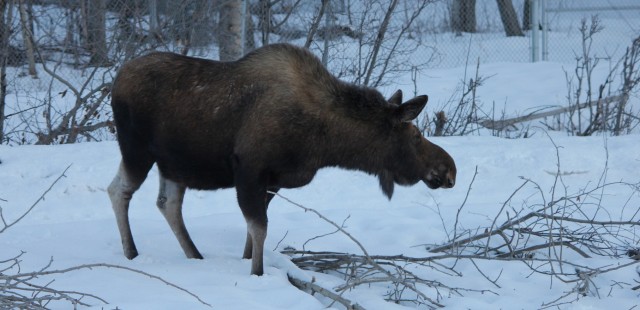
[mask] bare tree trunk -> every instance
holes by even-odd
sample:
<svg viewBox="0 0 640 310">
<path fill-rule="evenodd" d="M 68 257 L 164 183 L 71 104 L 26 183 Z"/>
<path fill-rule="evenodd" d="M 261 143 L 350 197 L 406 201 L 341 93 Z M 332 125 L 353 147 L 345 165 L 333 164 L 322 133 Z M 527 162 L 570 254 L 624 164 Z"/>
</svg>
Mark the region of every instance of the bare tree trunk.
<svg viewBox="0 0 640 310">
<path fill-rule="evenodd" d="M 474 33 L 477 31 L 476 26 L 476 14 L 475 12 L 476 0 L 453 0 L 451 10 L 451 22 L 452 30 L 457 33 L 465 32 Z"/>
<path fill-rule="evenodd" d="M 8 5 L 9 0 L 0 0 L 0 144 L 4 142 L 4 125 L 6 101 L 5 102 L 7 85 L 6 80 L 6 69 L 8 61 L 9 42 L 9 28 L 11 17 L 11 10 L 10 5 Z"/>
<path fill-rule="evenodd" d="M 243 13 L 245 16 L 244 24 L 245 22 L 244 33 L 244 48 L 243 53 L 248 53 L 256 48 L 256 44 L 254 38 L 254 30 L 255 26 L 253 21 L 249 3 L 247 3 L 244 8 L 245 11 Z"/>
<path fill-rule="evenodd" d="M 150 32 L 155 35 L 158 35 L 160 32 L 158 18 L 158 1 L 156 0 L 147 0 L 148 4 L 149 12 L 149 16 Z"/>
<path fill-rule="evenodd" d="M 109 64 L 108 53 L 106 42 L 106 0 L 82 0 L 83 26 L 83 32 L 86 46 L 91 54 L 89 62 L 89 65 L 98 66 L 105 66 Z"/>
<path fill-rule="evenodd" d="M 135 25 L 131 20 L 137 12 L 133 12 L 136 8 L 125 3 L 123 3 L 118 13 L 118 20 L 116 24 L 117 25 L 118 33 L 116 39 L 118 43 L 114 49 L 115 53 L 120 54 L 124 51 L 124 59 L 128 60 L 134 57 L 136 49 L 142 41 L 136 36 Z M 151 38 L 155 38 L 157 26 L 150 22 L 150 31 L 152 35 Z M 150 11 L 150 16 L 153 15 Z"/>
<path fill-rule="evenodd" d="M 259 22 L 259 26 L 261 33 L 261 41 L 262 46 L 269 44 L 269 37 L 271 30 L 271 5 L 270 0 L 259 0 L 258 6 L 259 18 L 258 17 Z"/>
<path fill-rule="evenodd" d="M 523 31 L 527 31 L 532 29 L 531 20 L 531 15 L 530 17 L 531 11 L 531 1 L 529 0 L 525 0 L 524 3 L 523 10 L 522 29 Z"/>
<path fill-rule="evenodd" d="M 219 57 L 221 61 L 229 61 L 236 60 L 241 57 L 243 53 L 242 48 L 242 0 L 227 0 L 222 6 L 220 11 L 219 30 L 220 28 L 219 41 Z"/>
<path fill-rule="evenodd" d="M 507 36 L 524 36 L 524 35 L 520 27 L 515 9 L 511 0 L 497 0 L 499 10 L 502 22 Z"/>
<path fill-rule="evenodd" d="M 33 39 L 32 27 L 30 27 L 30 17 L 27 11 L 25 0 L 20 0 L 18 6 L 19 4 L 19 9 L 23 40 L 25 45 L 28 63 L 28 71 L 29 75 L 33 78 L 38 78 L 37 73 L 35 65 L 35 61 Z"/>
</svg>

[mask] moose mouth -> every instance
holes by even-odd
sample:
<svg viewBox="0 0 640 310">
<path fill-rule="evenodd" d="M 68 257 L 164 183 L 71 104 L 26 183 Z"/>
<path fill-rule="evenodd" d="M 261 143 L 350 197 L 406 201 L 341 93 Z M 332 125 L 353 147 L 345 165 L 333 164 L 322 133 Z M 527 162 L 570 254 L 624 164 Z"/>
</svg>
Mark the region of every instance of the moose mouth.
<svg viewBox="0 0 640 310">
<path fill-rule="evenodd" d="M 441 187 L 442 186 L 442 182 L 441 179 L 437 178 L 431 178 L 431 180 L 424 180 L 424 183 L 431 189 L 436 189 Z"/>
<path fill-rule="evenodd" d="M 454 181 L 449 179 L 444 179 L 438 176 L 429 175 L 429 176 L 424 179 L 423 181 L 430 189 L 447 188 L 452 188 L 454 185 Z"/>
</svg>

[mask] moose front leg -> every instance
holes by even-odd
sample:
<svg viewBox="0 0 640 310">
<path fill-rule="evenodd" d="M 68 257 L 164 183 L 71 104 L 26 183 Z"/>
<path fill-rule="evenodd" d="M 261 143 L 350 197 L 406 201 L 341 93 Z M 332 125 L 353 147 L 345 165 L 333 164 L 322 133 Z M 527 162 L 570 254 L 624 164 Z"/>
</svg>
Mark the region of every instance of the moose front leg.
<svg viewBox="0 0 640 310">
<path fill-rule="evenodd" d="M 263 199 L 259 198 L 255 191 L 248 192 L 240 188 L 237 188 L 239 204 L 247 224 L 247 240 L 245 247 L 243 258 L 252 258 L 251 274 L 259 275 L 263 275 L 263 261 L 264 243 L 266 238 L 268 222 L 266 210 L 267 209 Z"/>
<path fill-rule="evenodd" d="M 252 258 L 253 248 L 252 236 L 249 230 L 250 230 L 250 226 L 248 222 L 247 223 L 247 234 L 243 256 L 244 259 L 250 259 Z M 281 189 L 276 187 L 270 187 L 272 188 L 268 188 L 266 193 L 265 194 L 265 208 L 268 209 L 268 206 L 270 202 L 275 195 L 272 193 L 276 193 Z"/>
<path fill-rule="evenodd" d="M 247 223 L 248 237 L 251 238 L 251 263 L 251 274 L 261 276 L 264 272 L 263 264 L 264 250 L 264 243 L 266 239 L 267 231 L 267 220 L 258 220 L 246 218 Z"/>
<path fill-rule="evenodd" d="M 243 258 L 252 258 L 251 274 L 258 275 L 263 275 L 263 260 L 264 244 L 267 233 L 267 204 L 270 199 L 266 198 L 267 191 L 266 180 L 259 177 L 256 169 L 250 169 L 242 166 L 236 157 L 234 162 L 237 197 L 239 205 L 247 224 L 247 238 Z"/>
</svg>

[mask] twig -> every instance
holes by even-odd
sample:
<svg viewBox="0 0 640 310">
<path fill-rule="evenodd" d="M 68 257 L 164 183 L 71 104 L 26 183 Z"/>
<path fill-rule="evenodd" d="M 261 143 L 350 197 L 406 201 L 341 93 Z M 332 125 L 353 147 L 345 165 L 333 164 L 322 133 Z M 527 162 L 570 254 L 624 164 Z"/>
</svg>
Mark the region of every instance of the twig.
<svg viewBox="0 0 640 310">
<path fill-rule="evenodd" d="M 281 195 L 276 192 L 268 191 L 268 193 L 281 198 L 293 205 L 302 209 L 306 212 L 311 212 L 315 214 L 323 220 L 335 227 L 336 229 L 344 234 L 360 248 L 364 255 L 368 257 L 369 255 L 367 251 L 361 243 L 342 227 L 329 219 L 316 210 L 311 208 L 308 208 L 291 200 L 288 198 Z"/>
<path fill-rule="evenodd" d="M 96 263 L 94 264 L 86 264 L 59 270 L 44 271 L 28 273 L 19 274 L 20 277 L 41 276 L 57 274 L 63 274 L 69 272 L 83 269 L 102 268 L 109 268 L 125 270 L 131 272 L 140 274 L 159 281 L 171 287 L 181 291 L 191 296 L 197 300 L 204 305 L 212 307 L 210 304 L 202 300 L 201 298 L 189 291 L 158 276 L 136 269 L 128 267 L 118 265 L 103 263 Z M 1 275 L 0 279 L 3 279 Z"/>
<path fill-rule="evenodd" d="M 498 277 L 496 280 L 491 280 L 479 267 L 475 262 L 473 259 L 470 259 L 471 262 L 479 273 L 488 281 L 497 287 L 497 288 L 501 288 L 501 286 L 497 284 L 497 280 L 500 276 L 499 274 Z"/>
<path fill-rule="evenodd" d="M 313 237 L 305 241 L 302 246 L 303 250 L 305 249 L 307 244 L 313 240 L 314 240 L 328 236 L 338 233 L 341 230 L 336 230 L 334 231 Z M 346 221 L 350 218 L 350 215 L 348 215 L 343 221 L 341 227 L 344 228 L 345 226 Z"/>
<path fill-rule="evenodd" d="M 404 281 L 379 265 L 376 261 L 372 260 L 367 250 L 361 243 L 342 227 L 329 219 L 316 210 L 309 208 L 303 206 L 281 195 L 276 192 L 268 191 L 268 193 L 281 198 L 293 205 L 302 209 L 306 212 L 312 212 L 325 221 L 337 229 L 355 243 L 360 249 L 363 252 L 366 262 L 376 269 L 378 271 L 386 275 L 391 282 L 398 284 L 400 284 L 417 294 L 419 297 L 437 307 L 445 307 L 443 305 L 425 295 L 424 293 L 417 289 L 413 283 Z"/>
<path fill-rule="evenodd" d="M 487 240 L 485 250 L 485 255 L 487 251 L 491 237 L 493 234 L 494 227 L 498 217 L 502 213 L 506 206 L 513 198 L 528 182 L 529 181 L 526 181 L 522 184 L 514 191 L 512 193 L 509 197 L 503 204 L 497 215 L 495 216 L 493 221 L 488 232 Z M 496 234 L 501 234 L 503 230 L 496 232 Z"/>
<path fill-rule="evenodd" d="M 65 174 L 72 165 L 68 165 L 63 171 L 41 195 L 25 212 L 12 222 L 8 223 L 4 217 L 2 211 L 2 207 L 0 207 L 0 219 L 3 225 L 2 229 L 0 229 L 0 233 L 2 233 L 8 229 L 16 224 L 28 215 L 35 207 L 39 202 L 43 201 L 45 196 L 54 186 L 59 180 L 66 176 Z"/>
<path fill-rule="evenodd" d="M 14 275 L 0 274 L 0 282 L 14 282 L 20 284 L 24 284 L 35 288 L 42 292 L 46 287 L 35 285 L 26 281 L 39 277 L 60 274 L 62 274 L 83 269 L 104 268 L 108 268 L 119 269 L 143 275 L 161 282 L 173 288 L 181 291 L 191 296 L 197 300 L 202 304 L 211 307 L 212 306 L 193 293 L 160 277 L 143 271 L 128 267 L 104 263 L 89 264 L 81 265 L 59 270 L 46 270 L 51 265 L 49 264 L 39 271 L 24 273 L 19 273 Z M 70 292 L 59 291 L 47 288 L 46 290 L 55 293 L 67 293 L 76 294 L 93 297 L 106 303 L 104 300 L 96 296 L 84 293 Z M 23 288 L 17 288 L 20 290 L 26 290 Z"/>
<path fill-rule="evenodd" d="M 459 220 L 459 216 L 462 209 L 466 204 L 468 198 L 472 188 L 472 186 L 478 173 L 478 169 L 477 165 L 476 165 L 473 177 L 467 189 L 464 200 L 463 201 L 458 209 L 456 213 L 456 216 L 454 224 L 454 229 L 453 240 L 458 239 L 457 230 Z"/>
<path fill-rule="evenodd" d="M 280 245 L 284 240 L 287 236 L 289 231 L 287 230 L 283 236 L 277 243 L 273 250 L 274 251 L 276 251 Z"/>
</svg>

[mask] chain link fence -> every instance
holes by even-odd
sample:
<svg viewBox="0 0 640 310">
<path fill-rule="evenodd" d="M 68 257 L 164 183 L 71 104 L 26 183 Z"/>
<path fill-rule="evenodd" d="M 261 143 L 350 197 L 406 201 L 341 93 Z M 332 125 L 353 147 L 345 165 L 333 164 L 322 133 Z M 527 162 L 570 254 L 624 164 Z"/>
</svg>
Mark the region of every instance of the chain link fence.
<svg viewBox="0 0 640 310">
<path fill-rule="evenodd" d="M 630 46 L 632 41 L 640 35 L 640 2 L 631 0 L 599 1 L 553 0 L 546 0 L 543 9 L 544 18 L 541 20 L 546 20 L 546 25 L 542 25 L 548 33 L 546 41 L 540 43 L 547 46 L 546 50 L 542 50 L 543 57 L 550 61 L 573 63 L 577 56 L 583 56 L 582 45 L 583 38 L 580 30 L 584 21 L 589 27 L 596 18 L 601 29 L 593 38 L 602 48 L 594 47 L 593 53 L 594 57 L 613 59 L 615 61 L 619 60 L 624 53 L 626 48 Z M 606 33 L 601 31 L 607 29 Z"/>
<path fill-rule="evenodd" d="M 540 50 L 537 58 L 555 62 L 574 64 L 577 57 L 582 56 L 582 36 L 580 29 L 583 19 L 589 23 L 594 15 L 598 17 L 600 25 L 606 29 L 606 33 L 597 34 L 592 38 L 598 41 L 603 48 L 591 51 L 595 56 L 616 61 L 622 57 L 626 49 L 640 34 L 640 2 L 633 0 L 536 0 L 538 7 L 538 28 L 540 37 L 536 41 Z M 425 31 L 423 39 L 433 46 L 433 54 L 425 55 L 435 60 L 430 64 L 432 68 L 447 68 L 464 66 L 467 62 L 474 63 L 479 59 L 481 63 L 498 62 L 532 62 L 532 49 L 536 47 L 532 39 L 533 30 L 525 24 L 530 20 L 531 9 L 525 8 L 525 3 L 532 0 L 513 0 L 513 5 L 518 16 L 518 21 L 522 26 L 524 36 L 506 36 L 496 1 L 477 1 L 476 6 L 476 32 L 472 34 L 451 32 L 448 21 L 451 8 L 451 1 L 439 2 L 431 8 L 429 19 L 445 21 L 440 28 L 432 24 L 428 28 L 435 31 Z M 546 40 L 543 36 L 542 31 L 546 29 Z"/>
<path fill-rule="evenodd" d="M 148 0 L 45 0 L 35 1 L 9 0 L 0 2 L 2 21 L 0 25 L 0 53 L 5 85 L 1 93 L 4 105 L 0 107 L 1 144 L 41 143 L 45 144 L 114 139 L 108 100 L 110 83 L 121 64 L 127 60 L 150 51 L 168 51 L 218 60 L 228 29 L 223 12 L 231 4 L 240 6 L 240 31 L 243 54 L 269 43 L 286 42 L 308 47 L 317 54 L 332 72 L 343 80 L 375 87 L 391 84 L 398 77 L 435 68 L 459 67 L 479 60 L 484 63 L 497 61 L 518 62 L 531 62 L 532 31 L 524 29 L 523 36 L 506 36 L 496 1 L 478 1 L 475 6 L 476 33 L 471 34 L 452 30 L 453 6 L 457 0 L 336 0 L 314 1 L 289 0 L 273 1 L 264 0 L 188 1 Z M 614 28 L 624 40 L 617 37 L 603 51 L 593 51 L 604 57 L 619 57 L 626 47 L 621 41 L 631 42 L 640 32 L 639 4 L 634 0 L 537 0 L 545 3 L 548 55 L 550 61 L 574 63 L 582 40 L 579 28 L 582 19 L 599 14 L 602 26 Z M 525 0 L 512 0 L 519 25 L 525 22 Z M 598 37 L 597 41 L 614 38 Z"/>
</svg>

